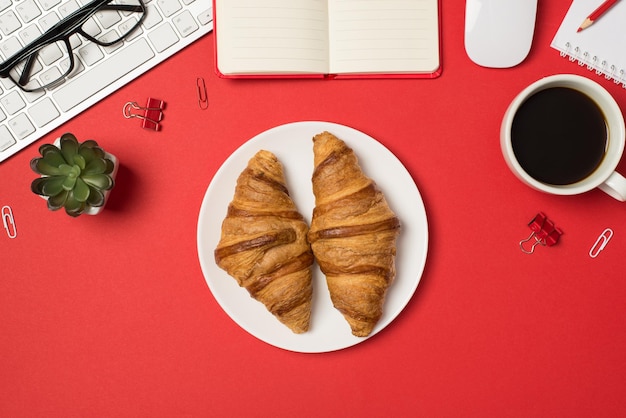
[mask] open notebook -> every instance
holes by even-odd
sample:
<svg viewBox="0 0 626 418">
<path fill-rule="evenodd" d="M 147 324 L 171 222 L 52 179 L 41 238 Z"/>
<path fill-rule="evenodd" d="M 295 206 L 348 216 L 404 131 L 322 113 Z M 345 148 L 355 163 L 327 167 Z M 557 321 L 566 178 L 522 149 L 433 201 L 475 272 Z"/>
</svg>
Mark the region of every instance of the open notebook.
<svg viewBox="0 0 626 418">
<path fill-rule="evenodd" d="M 441 73 L 440 44 L 439 0 L 214 0 L 217 72 L 224 77 L 253 76 L 397 77 L 436 77 Z"/>
<path fill-rule="evenodd" d="M 605 0 L 574 0 L 551 43 L 551 47 L 559 51 L 562 56 L 568 57 L 571 61 L 575 61 L 591 70 L 626 87 L 626 31 L 623 26 L 626 21 L 626 1 L 619 1 L 607 12 L 603 15 L 591 26 L 584 30 L 577 32 L 578 28 L 588 15 L 596 9 Z"/>
</svg>

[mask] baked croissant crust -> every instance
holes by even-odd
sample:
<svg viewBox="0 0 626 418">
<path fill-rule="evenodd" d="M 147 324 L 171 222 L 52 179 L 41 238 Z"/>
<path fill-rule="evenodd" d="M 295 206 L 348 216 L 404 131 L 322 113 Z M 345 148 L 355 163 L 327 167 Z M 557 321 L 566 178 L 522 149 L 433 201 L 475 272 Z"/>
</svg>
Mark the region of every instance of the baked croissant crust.
<svg viewBox="0 0 626 418">
<path fill-rule="evenodd" d="M 364 337 L 370 334 L 382 315 L 386 293 L 395 276 L 396 241 L 400 230 L 400 222 L 390 208 L 376 184 L 362 172 L 355 154 L 344 142 L 327 131 L 313 137 L 314 163 L 315 168 L 312 178 L 315 205 L 308 237 L 315 257 L 326 279 L 333 305 L 343 314 L 355 336 Z"/>
<path fill-rule="evenodd" d="M 307 238 L 308 226 L 289 195 L 282 166 L 274 154 L 261 149 L 249 162 L 247 167 L 238 178 L 233 199 L 229 205 L 226 217 L 222 223 L 221 238 L 214 252 L 216 264 L 237 280 L 239 285 L 246 288 L 252 297 L 261 302 L 281 322 L 297 334 L 307 331 L 310 323 L 312 292 L 312 271 L 313 257 Z"/>
</svg>

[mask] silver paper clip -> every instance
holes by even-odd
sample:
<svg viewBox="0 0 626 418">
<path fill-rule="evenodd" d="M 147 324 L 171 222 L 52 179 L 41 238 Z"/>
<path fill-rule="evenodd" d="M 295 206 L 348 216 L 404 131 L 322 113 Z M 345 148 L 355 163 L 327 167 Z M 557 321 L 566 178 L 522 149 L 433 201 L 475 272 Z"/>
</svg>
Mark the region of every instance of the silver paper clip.
<svg viewBox="0 0 626 418">
<path fill-rule="evenodd" d="M 9 238 L 14 239 L 17 235 L 17 230 L 12 210 L 10 206 L 2 206 L 1 212 L 3 224 Z"/>
<path fill-rule="evenodd" d="M 209 105 L 207 91 L 205 82 L 203 78 L 202 77 L 198 77 L 196 82 L 197 86 L 198 103 L 199 107 L 203 110 L 207 109 Z"/>
<path fill-rule="evenodd" d="M 592 258 L 596 258 L 599 254 L 605 247 L 613 236 L 613 232 L 611 228 L 606 228 L 600 235 L 594 244 L 591 248 L 588 255 Z"/>
</svg>

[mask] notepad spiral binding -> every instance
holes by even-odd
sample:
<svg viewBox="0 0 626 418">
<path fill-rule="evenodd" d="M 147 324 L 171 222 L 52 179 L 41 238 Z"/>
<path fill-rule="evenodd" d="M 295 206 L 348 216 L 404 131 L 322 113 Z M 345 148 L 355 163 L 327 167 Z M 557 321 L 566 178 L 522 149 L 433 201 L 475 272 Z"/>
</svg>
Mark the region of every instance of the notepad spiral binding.
<svg viewBox="0 0 626 418">
<path fill-rule="evenodd" d="M 565 42 L 566 49 L 560 51 L 560 56 L 568 58 L 570 62 L 577 62 L 579 66 L 586 66 L 587 70 L 594 71 L 598 75 L 603 75 L 606 80 L 611 80 L 616 84 L 621 84 L 622 88 L 626 88 L 626 69 L 622 68 L 618 68 L 614 65 L 610 64 L 605 60 L 602 60 L 595 55 L 591 55 L 588 51 L 582 51 L 578 46 L 574 46 L 569 42 Z"/>
</svg>

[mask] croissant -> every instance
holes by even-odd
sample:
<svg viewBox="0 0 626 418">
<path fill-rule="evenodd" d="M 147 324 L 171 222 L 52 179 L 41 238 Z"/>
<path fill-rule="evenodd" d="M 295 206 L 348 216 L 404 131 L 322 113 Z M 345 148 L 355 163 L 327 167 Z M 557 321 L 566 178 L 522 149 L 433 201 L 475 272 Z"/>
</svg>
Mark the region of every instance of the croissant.
<svg viewBox="0 0 626 418">
<path fill-rule="evenodd" d="M 248 162 L 247 168 L 238 177 L 234 195 L 222 224 L 221 237 L 214 253 L 216 263 L 246 289 L 253 298 L 259 301 L 281 322 L 297 334 L 307 331 L 310 323 L 312 294 L 312 273 L 313 255 L 307 240 L 308 226 L 289 195 L 282 166 L 275 155 L 269 151 L 261 150 Z"/>
<path fill-rule="evenodd" d="M 388 205 L 383 194 L 376 184 L 362 172 L 355 154 L 344 142 L 327 131 L 313 137 L 314 165 L 312 180 L 315 203 L 308 237 L 315 257 L 326 279 L 332 303 L 343 315 L 355 336 L 364 337 L 370 334 L 382 315 L 386 293 L 395 276 L 396 240 L 400 231 L 400 222 Z"/>
</svg>

